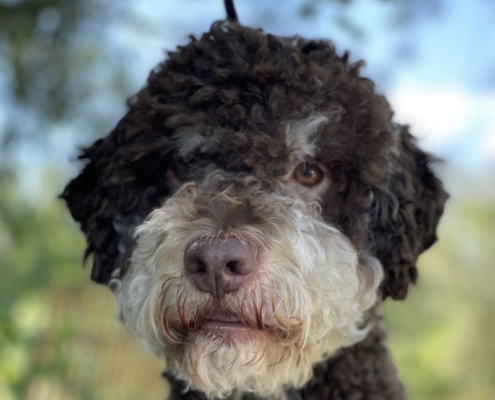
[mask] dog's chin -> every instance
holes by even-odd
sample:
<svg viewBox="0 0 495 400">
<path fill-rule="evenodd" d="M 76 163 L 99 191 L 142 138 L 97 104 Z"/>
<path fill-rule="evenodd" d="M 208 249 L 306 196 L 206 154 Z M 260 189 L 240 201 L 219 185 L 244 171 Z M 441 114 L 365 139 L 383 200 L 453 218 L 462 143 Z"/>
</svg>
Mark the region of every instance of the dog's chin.
<svg viewBox="0 0 495 400">
<path fill-rule="evenodd" d="M 202 319 L 194 331 L 188 332 L 186 340 L 179 344 L 171 344 L 167 351 L 167 365 L 177 373 L 193 387 L 200 390 L 210 397 L 222 398 L 230 394 L 235 390 L 244 391 L 253 391 L 259 394 L 264 394 L 277 397 L 289 377 L 290 366 L 294 361 L 294 347 L 279 344 L 276 333 L 268 326 L 256 326 L 234 315 L 223 311 L 213 313 Z"/>
<path fill-rule="evenodd" d="M 209 396 L 222 398 L 231 394 L 234 390 L 263 392 L 273 394 L 276 390 L 271 381 L 269 390 L 267 392 L 266 376 L 269 371 L 273 372 L 273 365 L 277 360 L 272 360 L 274 348 L 269 346 L 270 341 L 270 335 L 262 330 L 254 329 L 238 323 L 215 322 L 207 324 L 194 334 L 192 340 L 187 344 L 183 345 L 178 354 L 180 358 L 174 357 L 177 363 L 175 368 L 184 379 L 190 383 L 192 387 L 200 390 Z"/>
</svg>

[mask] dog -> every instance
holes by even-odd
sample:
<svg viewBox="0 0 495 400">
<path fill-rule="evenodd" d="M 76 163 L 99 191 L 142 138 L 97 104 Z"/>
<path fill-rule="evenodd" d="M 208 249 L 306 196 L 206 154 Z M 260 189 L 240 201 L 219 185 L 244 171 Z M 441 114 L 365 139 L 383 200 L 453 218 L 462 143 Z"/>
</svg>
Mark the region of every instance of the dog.
<svg viewBox="0 0 495 400">
<path fill-rule="evenodd" d="M 118 300 L 118 319 L 166 363 L 172 398 L 247 398 L 404 399 L 404 391 L 386 349 L 384 329 L 380 322 L 380 304 L 384 298 L 405 299 L 409 285 L 417 280 L 417 257 L 437 240 L 435 232 L 448 195 L 430 167 L 433 158 L 418 148 L 407 127 L 392 122 L 393 111 L 384 97 L 375 93 L 373 81 L 359 75 L 362 62 L 350 63 L 348 53 L 339 56 L 330 42 L 280 37 L 242 26 L 231 19 L 214 23 L 209 31 L 171 54 L 149 74 L 147 85 L 128 101 L 128 111 L 113 131 L 79 156 L 86 163 L 80 175 L 69 183 L 61 196 L 88 239 L 85 256 L 93 255 L 92 280 L 108 285 Z"/>
</svg>

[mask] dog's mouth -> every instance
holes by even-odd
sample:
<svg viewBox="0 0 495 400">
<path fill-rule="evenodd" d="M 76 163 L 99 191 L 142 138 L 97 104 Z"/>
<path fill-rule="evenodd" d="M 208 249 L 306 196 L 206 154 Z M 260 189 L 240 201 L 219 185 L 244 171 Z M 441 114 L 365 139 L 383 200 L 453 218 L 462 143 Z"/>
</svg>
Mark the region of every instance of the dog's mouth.
<svg viewBox="0 0 495 400">
<path fill-rule="evenodd" d="M 237 338 L 253 338 L 261 335 L 263 336 L 268 333 L 268 327 L 264 326 L 260 327 L 252 324 L 242 319 L 233 313 L 223 310 L 215 310 L 210 313 L 201 321 L 200 330 L 224 337 L 229 336 Z"/>
</svg>

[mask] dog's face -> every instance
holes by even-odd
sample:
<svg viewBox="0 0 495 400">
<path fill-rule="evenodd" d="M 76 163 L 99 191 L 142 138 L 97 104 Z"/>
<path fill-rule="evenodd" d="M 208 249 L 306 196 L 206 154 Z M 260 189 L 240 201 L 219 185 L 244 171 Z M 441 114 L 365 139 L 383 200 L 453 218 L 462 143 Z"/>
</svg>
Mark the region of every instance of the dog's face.
<svg viewBox="0 0 495 400">
<path fill-rule="evenodd" d="M 118 298 L 120 320 L 167 362 L 167 368 L 207 394 L 220 397 L 235 390 L 254 391 L 261 396 L 275 395 L 288 386 L 301 386 L 311 377 L 313 364 L 362 339 L 367 331 L 365 312 L 377 302 L 377 296 L 405 297 L 408 283 L 416 279 L 415 260 L 435 239 L 435 230 L 446 196 L 428 166 L 429 157 L 414 146 L 406 130 L 391 123 L 392 112 L 384 98 L 375 94 L 371 81 L 358 76 L 359 65 L 348 64 L 347 55 L 339 58 L 328 43 L 274 37 L 252 29 L 217 22 L 203 37 L 174 53 L 151 74 L 147 86 L 129 102 L 129 111 L 112 133 L 82 154 L 89 162 L 80 176 L 68 185 L 63 196 L 88 237 L 88 254 L 94 252 L 93 280 L 108 284 Z"/>
<path fill-rule="evenodd" d="M 239 175 L 213 165 L 190 179 L 195 183 L 186 183 L 136 229 L 136 242 L 126 277 L 109 281 L 117 295 L 121 321 L 166 359 L 168 367 L 208 394 L 218 396 L 228 393 L 234 389 L 254 391 L 261 395 L 275 395 L 287 384 L 299 386 L 311 377 L 313 364 L 334 353 L 336 349 L 353 344 L 364 336 L 363 312 L 374 304 L 382 274 L 381 266 L 377 260 L 361 253 L 335 225 L 323 220 L 321 210 L 322 196 L 332 183 L 323 166 L 298 161 L 298 165 L 290 166 L 285 176 L 273 176 L 267 171 L 258 178 L 253 172 Z"/>
</svg>

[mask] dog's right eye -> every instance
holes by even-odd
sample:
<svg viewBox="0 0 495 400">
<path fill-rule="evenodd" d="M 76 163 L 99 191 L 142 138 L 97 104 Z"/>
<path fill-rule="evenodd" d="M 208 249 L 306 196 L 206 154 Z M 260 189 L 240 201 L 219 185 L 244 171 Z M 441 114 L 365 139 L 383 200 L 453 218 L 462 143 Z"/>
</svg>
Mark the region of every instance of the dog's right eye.
<svg viewBox="0 0 495 400">
<path fill-rule="evenodd" d="M 309 187 L 314 186 L 321 182 L 324 176 L 324 172 L 318 165 L 310 163 L 303 163 L 298 165 L 294 171 L 293 177 L 298 181 L 301 185 Z"/>
<path fill-rule="evenodd" d="M 192 164 L 191 162 L 185 163 L 187 162 L 179 162 L 181 161 L 177 162 L 176 163 L 172 169 L 175 178 L 181 181 L 188 181 L 190 178 L 190 172 Z"/>
</svg>

